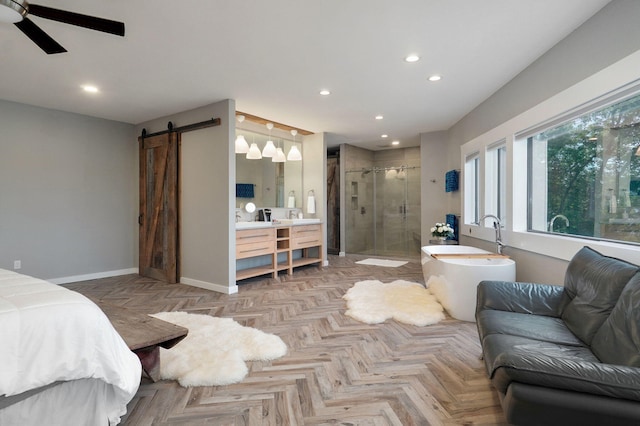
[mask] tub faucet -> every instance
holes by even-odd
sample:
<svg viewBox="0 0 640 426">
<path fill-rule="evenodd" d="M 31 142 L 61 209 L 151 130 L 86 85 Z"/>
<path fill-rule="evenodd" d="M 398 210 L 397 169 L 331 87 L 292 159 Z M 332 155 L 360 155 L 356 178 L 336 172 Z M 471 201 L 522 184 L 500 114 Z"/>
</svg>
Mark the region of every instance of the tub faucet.
<svg viewBox="0 0 640 426">
<path fill-rule="evenodd" d="M 554 226 L 553 228 L 554 222 L 557 218 L 561 218 L 564 219 L 567 228 L 568 226 L 569 228 L 569 221 L 567 217 L 563 215 L 559 214 L 557 215 L 555 215 L 550 221 L 548 227 L 548 231 L 550 232 L 554 232 Z"/>
<path fill-rule="evenodd" d="M 501 230 L 502 227 L 500 219 L 494 215 L 488 214 L 483 216 L 479 219 L 478 223 L 484 225 L 484 219 L 489 218 L 494 219 L 493 226 L 495 230 L 495 241 L 497 246 L 496 250 L 498 254 L 502 254 L 503 249 L 504 245 L 502 241 Z"/>
</svg>

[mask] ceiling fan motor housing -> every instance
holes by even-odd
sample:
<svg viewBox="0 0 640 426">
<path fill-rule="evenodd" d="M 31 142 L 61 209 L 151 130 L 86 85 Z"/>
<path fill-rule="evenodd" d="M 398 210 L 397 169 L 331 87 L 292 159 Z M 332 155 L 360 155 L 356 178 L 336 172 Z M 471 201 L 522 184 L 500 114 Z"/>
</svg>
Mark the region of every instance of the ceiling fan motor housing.
<svg viewBox="0 0 640 426">
<path fill-rule="evenodd" d="M 65 53 L 67 51 L 28 17 L 30 15 L 63 23 L 120 36 L 124 36 L 125 28 L 124 23 L 102 18 L 49 7 L 36 4 L 30 4 L 25 0 L 0 0 L 0 22 L 12 23 L 47 54 Z"/>
<path fill-rule="evenodd" d="M 26 1 L 16 0 L 0 0 L 0 22 L 7 23 L 14 23 L 19 22 L 27 15 L 28 11 L 28 4 Z"/>
</svg>

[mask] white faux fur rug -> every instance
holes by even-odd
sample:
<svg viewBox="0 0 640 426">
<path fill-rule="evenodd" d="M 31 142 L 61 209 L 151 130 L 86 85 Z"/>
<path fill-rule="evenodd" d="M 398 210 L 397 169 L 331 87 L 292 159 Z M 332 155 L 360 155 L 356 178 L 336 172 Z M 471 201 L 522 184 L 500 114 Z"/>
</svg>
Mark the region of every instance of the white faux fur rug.
<svg viewBox="0 0 640 426">
<path fill-rule="evenodd" d="M 287 352 L 287 345 L 277 336 L 249 327 L 244 327 L 231 319 L 181 312 L 161 312 L 150 316 L 188 328 L 188 336 L 171 349 L 160 349 L 160 374 L 162 379 L 177 380 L 183 387 L 198 386 L 213 386 L 226 385 L 242 381 L 248 373 L 248 368 L 244 361 L 272 360 L 284 356 Z"/>
<path fill-rule="evenodd" d="M 347 302 L 347 315 L 359 321 L 371 324 L 377 324 L 391 318 L 404 323 L 419 326 L 424 326 L 434 324 L 445 318 L 443 308 L 432 294 L 421 284 L 400 280 L 385 284 L 377 280 L 368 280 L 355 283 L 343 297 Z"/>
</svg>

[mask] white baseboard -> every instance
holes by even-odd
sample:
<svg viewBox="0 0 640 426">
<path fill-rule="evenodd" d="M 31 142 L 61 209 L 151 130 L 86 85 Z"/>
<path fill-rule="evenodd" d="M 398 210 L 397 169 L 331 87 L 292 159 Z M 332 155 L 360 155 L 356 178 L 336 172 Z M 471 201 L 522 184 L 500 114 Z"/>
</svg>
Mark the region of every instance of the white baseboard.
<svg viewBox="0 0 640 426">
<path fill-rule="evenodd" d="M 129 269 L 114 270 L 88 274 L 63 277 L 51 279 L 46 279 L 48 282 L 59 285 L 62 284 L 84 281 L 117 276 L 133 274 L 138 274 L 139 271 L 138 268 L 127 268 Z"/>
<path fill-rule="evenodd" d="M 189 278 L 185 277 L 180 277 L 180 283 L 218 292 L 226 294 L 233 294 L 238 293 L 238 286 L 236 285 L 231 286 L 231 287 L 218 284 L 211 283 L 199 280 Z"/>
</svg>

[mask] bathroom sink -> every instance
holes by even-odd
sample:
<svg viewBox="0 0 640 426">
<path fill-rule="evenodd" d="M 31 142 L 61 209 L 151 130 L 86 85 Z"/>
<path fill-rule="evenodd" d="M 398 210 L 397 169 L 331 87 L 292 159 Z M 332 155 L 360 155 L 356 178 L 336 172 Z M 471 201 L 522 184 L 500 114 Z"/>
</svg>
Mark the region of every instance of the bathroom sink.
<svg viewBox="0 0 640 426">
<path fill-rule="evenodd" d="M 295 219 L 278 219 L 278 223 L 285 225 L 296 225 L 309 224 L 320 223 L 320 219 L 318 218 L 303 218 L 301 219 L 297 218 Z"/>
<path fill-rule="evenodd" d="M 245 229 L 256 228 L 269 227 L 272 225 L 271 222 L 255 221 L 253 222 L 236 222 L 235 227 L 237 229 Z"/>
</svg>

